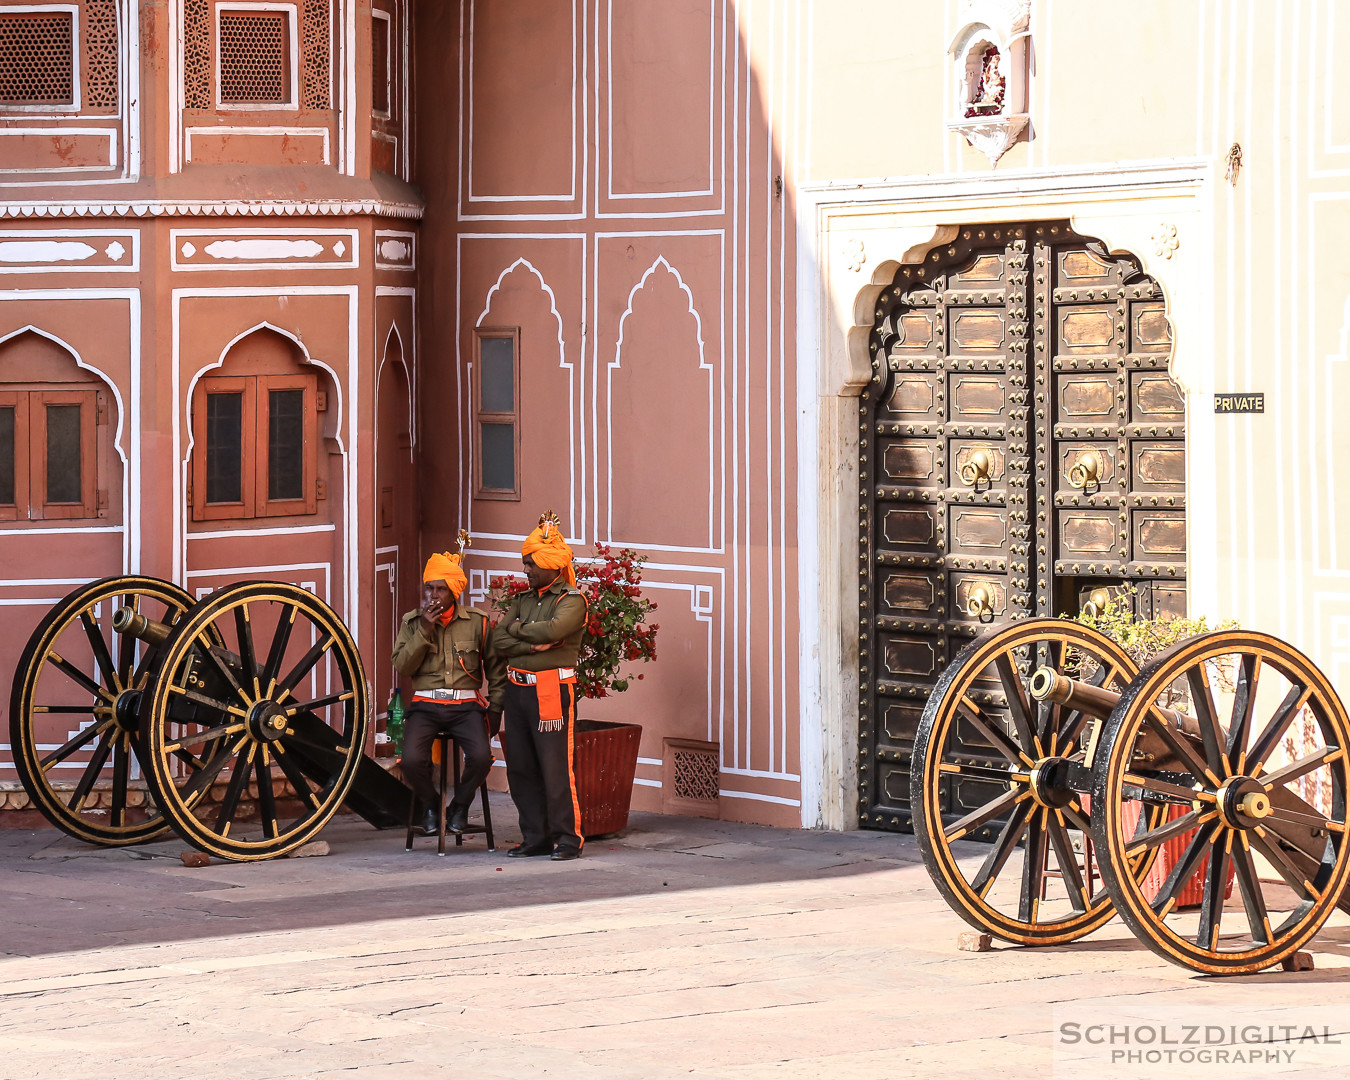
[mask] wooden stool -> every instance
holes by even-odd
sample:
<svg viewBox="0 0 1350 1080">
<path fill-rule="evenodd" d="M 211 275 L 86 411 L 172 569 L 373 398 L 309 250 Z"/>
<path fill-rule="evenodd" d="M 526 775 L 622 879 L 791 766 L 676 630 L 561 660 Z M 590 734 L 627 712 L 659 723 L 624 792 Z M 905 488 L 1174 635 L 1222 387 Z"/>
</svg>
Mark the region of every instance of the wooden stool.
<svg viewBox="0 0 1350 1080">
<path fill-rule="evenodd" d="M 445 856 L 447 825 L 446 800 L 458 785 L 461 773 L 461 755 L 456 741 L 452 735 L 446 732 L 437 732 L 432 745 L 440 750 L 438 856 Z M 485 833 L 489 851 L 495 851 L 489 804 L 488 785 L 485 777 L 480 789 L 483 826 L 467 825 L 462 833 L 456 834 L 455 846 L 461 846 L 466 836 Z M 418 799 L 414 796 L 410 801 L 405 851 L 412 850 L 418 806 Z M 447 765 L 453 758 L 453 785 L 447 784 Z"/>
</svg>

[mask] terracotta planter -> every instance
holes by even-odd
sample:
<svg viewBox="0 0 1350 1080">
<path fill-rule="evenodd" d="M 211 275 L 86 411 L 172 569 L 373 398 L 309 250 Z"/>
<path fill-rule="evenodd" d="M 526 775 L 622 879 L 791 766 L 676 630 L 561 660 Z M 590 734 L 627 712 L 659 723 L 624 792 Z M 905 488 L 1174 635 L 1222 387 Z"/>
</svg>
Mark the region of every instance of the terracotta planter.
<svg viewBox="0 0 1350 1080">
<path fill-rule="evenodd" d="M 576 723 L 574 742 L 574 771 L 583 832 L 586 837 L 602 836 L 623 830 L 627 823 L 642 729 L 640 725 L 578 719 Z"/>
</svg>

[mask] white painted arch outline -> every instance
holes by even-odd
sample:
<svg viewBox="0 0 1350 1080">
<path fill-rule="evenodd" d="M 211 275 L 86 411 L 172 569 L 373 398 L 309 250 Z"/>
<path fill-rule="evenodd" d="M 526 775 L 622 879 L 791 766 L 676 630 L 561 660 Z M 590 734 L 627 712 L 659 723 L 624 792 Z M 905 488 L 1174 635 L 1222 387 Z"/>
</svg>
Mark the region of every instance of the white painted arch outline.
<svg viewBox="0 0 1350 1080">
<path fill-rule="evenodd" d="M 29 332 L 52 342 L 72 357 L 80 369 L 91 372 L 110 390 L 116 403 L 117 419 L 113 440 L 113 444 L 122 465 L 122 524 L 116 530 L 125 533 L 134 526 L 129 517 L 132 511 L 131 496 L 131 465 L 123 438 L 126 427 L 125 407 L 121 393 L 113 379 L 102 369 L 85 361 L 77 349 L 58 336 L 29 323 L 0 338 L 0 346 Z M 60 532 L 80 532 L 89 531 L 76 525 Z M 124 541 L 124 567 L 129 567 L 129 552 Z M 137 364 L 137 358 L 133 356 L 129 358 L 131 365 Z M 107 526 L 97 527 L 98 531 L 104 531 Z"/>
<path fill-rule="evenodd" d="M 702 332 L 702 321 L 690 289 L 678 271 L 662 255 L 657 257 L 630 291 L 624 312 L 620 317 L 613 361 L 607 365 L 606 392 L 606 522 L 609 543 L 624 546 L 641 546 L 647 550 L 710 552 L 715 551 L 714 538 L 716 511 L 715 405 L 713 367 L 706 357 L 706 347 Z M 691 548 L 616 540 L 613 535 L 613 417 L 612 372 L 622 366 L 622 354 L 626 321 L 633 312 L 635 298 L 653 276 L 661 269 L 673 276 L 677 286 L 686 296 L 688 313 L 694 316 L 699 356 L 699 369 L 708 372 L 708 519 L 708 542 L 706 548 Z"/>
<path fill-rule="evenodd" d="M 475 328 L 481 326 L 490 314 L 493 298 L 500 290 L 506 278 L 518 269 L 524 268 L 538 280 L 540 290 L 547 295 L 551 313 L 557 325 L 558 367 L 568 372 L 569 464 L 570 475 L 569 496 L 570 503 L 569 519 L 565 527 L 578 534 L 577 495 L 578 478 L 577 471 L 577 423 L 575 365 L 566 359 L 562 316 L 557 307 L 556 295 L 539 270 L 524 256 L 517 258 L 502 271 L 487 292 L 483 308 L 474 324 Z M 468 441 L 470 476 L 477 442 L 471 435 Z M 474 405 L 471 394 L 467 403 L 469 414 L 468 430 L 472 433 Z M 579 534 L 567 537 L 568 544 L 579 544 L 585 542 Z M 517 365 L 522 364 L 524 358 L 516 357 Z M 472 358 L 467 366 L 472 369 Z M 470 508 L 470 529 L 472 524 Z"/>
<path fill-rule="evenodd" d="M 215 361 L 201 366 L 189 378 L 185 395 L 178 392 L 181 382 L 181 320 L 179 306 L 183 298 L 207 299 L 240 295 L 278 295 L 277 291 L 223 290 L 174 290 L 173 380 L 174 392 L 174 449 L 177 474 L 174 493 L 177 540 L 174 552 L 174 577 L 180 583 L 186 582 L 187 573 L 187 546 L 193 535 L 188 531 L 190 512 L 186 497 L 188 473 L 195 436 L 192 429 L 190 404 L 197 383 L 206 373 L 221 367 L 230 351 L 239 341 L 262 329 L 274 331 L 290 341 L 300 349 L 304 362 L 326 372 L 331 380 L 336 397 L 334 428 L 343 466 L 344 518 L 343 564 L 345 569 L 343 617 L 355 636 L 357 608 L 355 592 L 354 568 L 358 565 L 354 521 L 357 512 L 354 470 L 342 426 L 344 415 L 343 382 L 331 366 L 313 357 L 298 335 L 264 319 L 229 340 Z M 350 321 L 353 289 L 314 292 L 306 289 L 293 290 L 303 295 L 339 295 L 348 297 Z M 352 409 L 350 437 L 355 441 L 355 413 Z M 349 328 L 349 354 L 356 347 Z M 189 433 L 185 445 L 180 432 L 185 425 Z M 348 361 L 354 368 L 354 356 Z"/>
<path fill-rule="evenodd" d="M 396 365 L 402 369 L 407 391 L 408 428 L 410 444 L 409 449 L 409 461 L 414 463 L 417 437 L 412 375 L 407 359 L 407 354 L 396 322 L 391 321 L 389 332 L 386 336 L 380 357 L 375 383 L 376 388 L 377 408 L 376 421 L 378 425 L 378 401 L 381 382 L 386 365 Z M 396 354 L 391 354 L 390 348 L 393 343 L 397 344 Z M 377 432 L 376 446 L 379 445 Z"/>
</svg>

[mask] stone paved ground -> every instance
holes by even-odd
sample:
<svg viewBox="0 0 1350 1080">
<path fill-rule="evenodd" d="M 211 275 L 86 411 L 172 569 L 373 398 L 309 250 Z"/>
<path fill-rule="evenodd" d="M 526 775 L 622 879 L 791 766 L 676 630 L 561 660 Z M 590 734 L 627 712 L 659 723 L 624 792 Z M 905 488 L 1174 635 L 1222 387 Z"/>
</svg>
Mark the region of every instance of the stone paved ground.
<svg viewBox="0 0 1350 1080">
<path fill-rule="evenodd" d="M 1089 940 L 1052 950 L 1002 948 L 980 955 L 955 950 L 960 923 L 932 889 L 911 836 L 812 833 L 636 814 L 622 839 L 593 842 L 577 863 L 503 859 L 507 828 L 492 855 L 479 837 L 440 860 L 430 840 L 406 855 L 399 835 L 376 832 L 355 818 L 338 818 L 322 835 L 332 848 L 328 857 L 187 869 L 177 840 L 134 850 L 93 850 L 50 831 L 0 833 L 0 1078 L 304 1078 L 575 1077 L 624 1080 L 780 1078 L 1009 1077 L 1055 1074 L 1051 1034 L 1059 1019 L 1104 998 L 1115 1008 L 1293 1009 L 1307 1002 L 1350 1001 L 1350 922 L 1338 916 L 1314 943 L 1317 971 L 1222 980 L 1198 978 L 1144 951 L 1117 920 Z M 1344 1076 L 1349 1056 L 1340 1065 L 1299 1075 Z M 497 820 L 512 820 L 509 803 L 498 795 Z"/>
</svg>

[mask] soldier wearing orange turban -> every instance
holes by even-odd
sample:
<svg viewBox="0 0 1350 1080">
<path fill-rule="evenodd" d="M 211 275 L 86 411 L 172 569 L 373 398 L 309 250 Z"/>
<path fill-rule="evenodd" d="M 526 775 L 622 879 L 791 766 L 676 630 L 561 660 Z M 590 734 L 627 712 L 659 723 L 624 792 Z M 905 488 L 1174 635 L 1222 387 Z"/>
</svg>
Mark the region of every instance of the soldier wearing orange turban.
<svg viewBox="0 0 1350 1080">
<path fill-rule="evenodd" d="M 546 570 L 558 570 L 567 584 L 575 588 L 576 582 L 572 549 L 564 540 L 560 526 L 550 511 L 540 519 L 540 524 L 529 534 L 522 547 L 522 556 L 528 560 L 532 560 L 536 567 Z"/>
<path fill-rule="evenodd" d="M 423 578 L 424 583 L 437 582 L 444 582 L 451 594 L 452 599 L 447 607 L 453 610 L 454 603 L 462 593 L 467 584 L 467 578 L 462 567 L 463 554 L 432 553 L 425 566 Z"/>
<path fill-rule="evenodd" d="M 459 603 L 468 581 L 463 569 L 463 549 L 470 544 L 467 532 L 460 530 L 460 552 L 433 554 L 427 561 L 423 577 L 423 607 L 405 614 L 391 660 L 395 669 L 412 681 L 414 693 L 406 718 L 401 772 L 422 805 L 421 824 L 424 834 L 438 833 L 444 798 L 432 782 L 431 746 L 438 731 L 452 734 L 465 756 L 464 768 L 448 809 L 450 831 L 459 833 L 466 827 L 469 806 L 491 767 L 490 736 L 499 729 L 505 691 L 505 661 L 492 644 L 490 620 L 483 610 Z M 481 690 L 486 680 L 487 695 Z"/>
<path fill-rule="evenodd" d="M 530 588 L 516 596 L 494 632 L 494 646 L 508 663 L 504 735 L 509 788 L 519 813 L 522 842 L 507 852 L 512 857 L 551 855 L 555 861 L 579 857 L 584 842 L 573 767 L 576 694 L 576 665 L 587 616 L 586 597 L 577 589 L 571 548 L 565 542 L 558 517 L 549 510 L 522 546 L 523 567 Z"/>
</svg>

